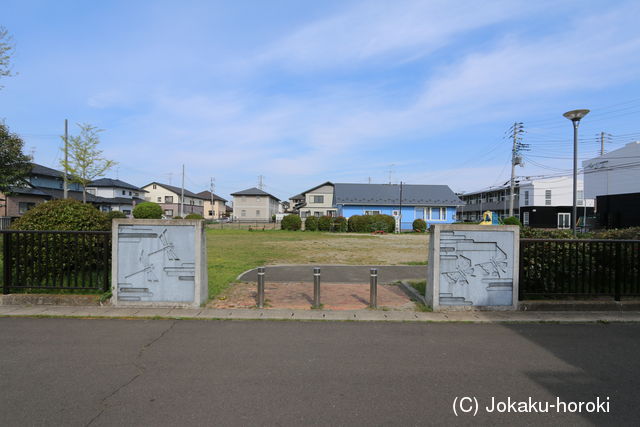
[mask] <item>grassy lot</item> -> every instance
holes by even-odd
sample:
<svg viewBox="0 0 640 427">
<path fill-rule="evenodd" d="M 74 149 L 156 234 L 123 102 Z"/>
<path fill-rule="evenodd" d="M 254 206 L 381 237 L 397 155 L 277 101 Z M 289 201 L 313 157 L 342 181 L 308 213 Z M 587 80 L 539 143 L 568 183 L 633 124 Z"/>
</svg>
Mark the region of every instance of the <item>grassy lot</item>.
<svg viewBox="0 0 640 427">
<path fill-rule="evenodd" d="M 209 289 L 209 297 L 213 298 L 233 283 L 238 275 L 245 271 L 259 266 L 279 264 L 334 264 L 413 265 L 425 262 L 427 255 L 427 235 L 408 234 L 376 236 L 359 234 L 337 234 L 318 232 L 296 232 L 276 230 L 269 231 L 223 230 L 208 229 L 207 234 Z"/>
</svg>

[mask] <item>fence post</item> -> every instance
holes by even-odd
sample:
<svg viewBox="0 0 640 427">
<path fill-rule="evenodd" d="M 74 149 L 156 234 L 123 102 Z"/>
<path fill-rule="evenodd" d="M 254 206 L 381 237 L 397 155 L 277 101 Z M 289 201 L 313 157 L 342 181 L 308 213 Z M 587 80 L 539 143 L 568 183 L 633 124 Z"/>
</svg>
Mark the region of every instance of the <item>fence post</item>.
<svg viewBox="0 0 640 427">
<path fill-rule="evenodd" d="M 257 296 L 257 307 L 260 308 L 264 308 L 264 283 L 265 267 L 259 267 L 258 269 Z"/>
<path fill-rule="evenodd" d="M 622 242 L 616 242 L 614 247 L 615 247 L 616 266 L 614 284 L 614 301 L 621 301 L 621 282 L 623 279 L 623 275 L 621 274 L 623 262 L 622 255 L 622 250 L 623 246 Z"/>
<path fill-rule="evenodd" d="M 377 268 L 371 268 L 370 271 L 370 308 L 377 308 L 377 290 L 378 272 Z"/>
<path fill-rule="evenodd" d="M 3 294 L 10 294 L 11 282 L 12 257 L 11 250 L 11 233 L 3 233 L 3 259 L 4 263 L 3 288 Z"/>
<path fill-rule="evenodd" d="M 314 281 L 314 295 L 313 308 L 320 308 L 321 304 L 320 299 L 320 291 L 321 269 L 318 267 L 314 267 L 313 271 Z"/>
</svg>

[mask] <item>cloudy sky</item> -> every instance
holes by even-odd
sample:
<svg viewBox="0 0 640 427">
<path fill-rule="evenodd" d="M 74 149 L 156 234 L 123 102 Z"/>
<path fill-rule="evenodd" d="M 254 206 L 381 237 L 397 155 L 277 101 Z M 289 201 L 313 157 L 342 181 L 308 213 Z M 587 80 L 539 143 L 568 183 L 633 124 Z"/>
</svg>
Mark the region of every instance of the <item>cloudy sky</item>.
<svg viewBox="0 0 640 427">
<path fill-rule="evenodd" d="M 102 147 L 106 156 L 120 163 L 109 175 L 141 186 L 153 181 L 179 184 L 182 165 L 186 164 L 186 188 L 196 192 L 208 189 L 211 176 L 215 178 L 216 192 L 222 196 L 257 185 L 259 174 L 264 176 L 265 190 L 284 199 L 325 181 L 344 182 L 404 182 L 416 184 L 447 184 L 457 191 L 471 191 L 508 180 L 511 143 L 504 135 L 515 121 L 525 123 L 524 142 L 532 145 L 518 176 L 561 174 L 570 171 L 572 127 L 561 113 L 579 107 L 593 110 L 581 123 L 581 159 L 593 156 L 599 148 L 598 133 L 608 132 L 607 151 L 640 137 L 640 3 L 636 1 L 336 1 L 260 0 L 194 1 L 55 1 L 3 0 L 0 6 L 0 23 L 12 34 L 15 47 L 13 66 L 17 76 L 0 80 L 0 114 L 11 130 L 23 136 L 27 151 L 34 151 L 36 163 L 58 167 L 64 119 L 69 119 L 74 134 L 78 123 L 90 123 L 104 129 Z"/>
</svg>

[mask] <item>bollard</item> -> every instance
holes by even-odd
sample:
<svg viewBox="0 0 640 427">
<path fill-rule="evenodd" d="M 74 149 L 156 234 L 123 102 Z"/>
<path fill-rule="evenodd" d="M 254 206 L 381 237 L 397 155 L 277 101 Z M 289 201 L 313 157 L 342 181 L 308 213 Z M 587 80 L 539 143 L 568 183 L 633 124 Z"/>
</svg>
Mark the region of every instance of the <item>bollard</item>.
<svg viewBox="0 0 640 427">
<path fill-rule="evenodd" d="M 259 267 L 258 270 L 258 278 L 257 307 L 260 308 L 264 308 L 265 287 L 264 280 L 265 271 L 265 267 Z"/>
<path fill-rule="evenodd" d="M 315 266 L 313 270 L 314 282 L 314 295 L 313 308 L 320 308 L 321 304 L 320 299 L 320 282 L 321 278 L 320 277 L 321 273 L 320 272 L 320 268 L 316 267 Z"/>
<path fill-rule="evenodd" d="M 370 271 L 370 308 L 377 308 L 377 290 L 378 272 L 377 268 L 371 268 Z"/>
</svg>

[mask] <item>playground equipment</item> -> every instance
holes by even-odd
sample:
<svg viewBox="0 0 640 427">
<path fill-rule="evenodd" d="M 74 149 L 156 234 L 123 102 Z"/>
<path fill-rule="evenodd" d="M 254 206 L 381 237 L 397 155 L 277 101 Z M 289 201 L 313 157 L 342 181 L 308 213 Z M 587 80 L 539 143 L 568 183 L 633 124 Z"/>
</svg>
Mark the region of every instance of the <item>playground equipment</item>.
<svg viewBox="0 0 640 427">
<path fill-rule="evenodd" d="M 481 224 L 479 225 L 499 225 L 499 218 L 498 214 L 495 213 L 490 211 L 485 211 L 483 214 L 483 221 L 479 223 Z"/>
</svg>

